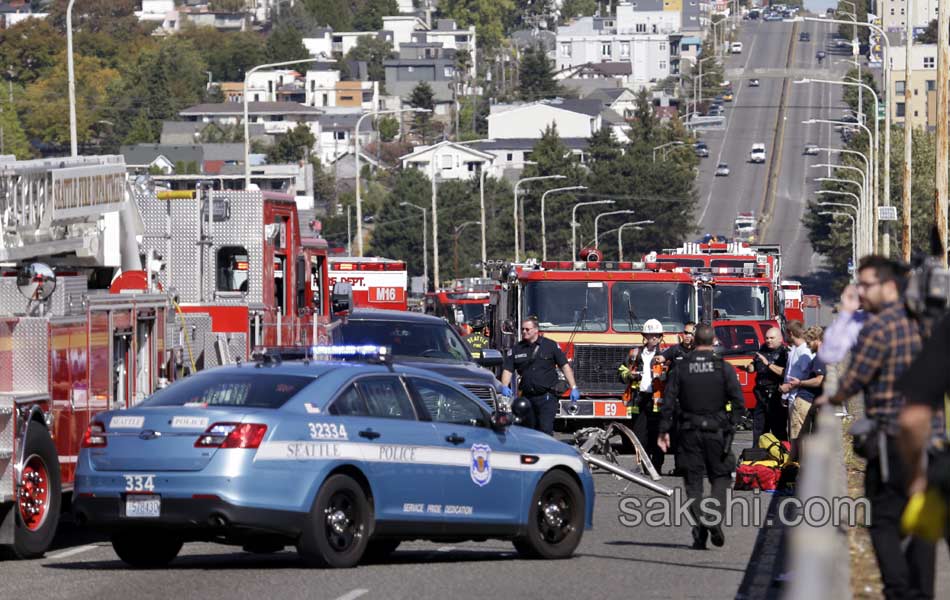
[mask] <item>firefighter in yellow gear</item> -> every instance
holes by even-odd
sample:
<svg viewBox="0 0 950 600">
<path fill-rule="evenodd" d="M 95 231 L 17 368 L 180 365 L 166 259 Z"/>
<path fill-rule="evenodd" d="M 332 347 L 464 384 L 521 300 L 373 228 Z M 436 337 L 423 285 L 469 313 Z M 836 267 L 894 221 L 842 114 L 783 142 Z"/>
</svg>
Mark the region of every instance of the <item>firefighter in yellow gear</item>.
<svg viewBox="0 0 950 600">
<path fill-rule="evenodd" d="M 644 345 L 630 350 L 626 359 L 618 368 L 618 376 L 627 386 L 623 396 L 628 408 L 628 415 L 634 419 L 633 430 L 638 439 L 643 443 L 651 461 L 659 473 L 664 459 L 664 453 L 659 448 L 656 442 L 659 429 L 659 411 L 662 399 L 662 382 L 665 376 L 665 368 L 659 364 L 655 370 L 654 360 L 660 355 L 659 345 L 663 334 L 663 326 L 657 319 L 649 319 L 644 324 L 642 331 Z M 660 392 L 660 402 L 654 398 L 657 388 Z"/>
</svg>

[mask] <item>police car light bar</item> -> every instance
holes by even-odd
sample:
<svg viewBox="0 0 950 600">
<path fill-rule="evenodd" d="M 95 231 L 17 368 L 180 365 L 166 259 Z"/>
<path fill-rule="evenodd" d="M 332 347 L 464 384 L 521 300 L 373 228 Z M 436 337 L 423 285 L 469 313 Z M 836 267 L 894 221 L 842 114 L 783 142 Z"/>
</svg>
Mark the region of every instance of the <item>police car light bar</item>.
<svg viewBox="0 0 950 600">
<path fill-rule="evenodd" d="M 316 345 L 311 348 L 312 356 L 316 359 L 327 357 L 341 359 L 359 359 L 383 362 L 389 362 L 392 358 L 392 353 L 391 348 L 387 346 L 371 345 Z"/>
</svg>

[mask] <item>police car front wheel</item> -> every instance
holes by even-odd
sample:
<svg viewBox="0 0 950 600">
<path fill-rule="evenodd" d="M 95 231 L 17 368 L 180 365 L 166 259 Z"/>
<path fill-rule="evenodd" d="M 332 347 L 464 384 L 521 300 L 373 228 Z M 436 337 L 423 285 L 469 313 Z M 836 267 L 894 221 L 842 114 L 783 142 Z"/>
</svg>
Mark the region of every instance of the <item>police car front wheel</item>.
<svg viewBox="0 0 950 600">
<path fill-rule="evenodd" d="M 515 547 L 522 556 L 533 558 L 556 559 L 571 557 L 582 538 L 584 522 L 584 496 L 578 483 L 569 475 L 561 471 L 551 471 L 542 478 L 535 491 L 529 509 L 526 535 L 514 540 Z"/>
<path fill-rule="evenodd" d="M 365 552 L 369 539 L 372 515 L 371 507 L 361 486 L 349 476 L 339 474 L 329 477 L 318 492 L 310 513 L 309 522 L 302 533 L 298 547 L 298 552 L 305 562 L 313 566 L 324 566 L 336 568 L 348 568 L 357 565 Z"/>
</svg>

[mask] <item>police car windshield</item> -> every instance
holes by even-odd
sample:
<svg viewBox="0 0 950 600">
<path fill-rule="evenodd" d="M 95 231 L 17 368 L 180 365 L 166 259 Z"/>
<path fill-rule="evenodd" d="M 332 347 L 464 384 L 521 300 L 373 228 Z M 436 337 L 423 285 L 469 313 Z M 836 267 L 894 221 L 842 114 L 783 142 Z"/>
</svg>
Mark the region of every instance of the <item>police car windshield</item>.
<svg viewBox="0 0 950 600">
<path fill-rule="evenodd" d="M 765 286 L 720 285 L 715 287 L 713 306 L 715 313 L 715 318 L 762 319 L 769 319 L 769 288 Z"/>
<path fill-rule="evenodd" d="M 537 316 L 541 330 L 549 331 L 558 330 L 573 331 L 576 326 L 578 331 L 606 331 L 608 324 L 606 283 L 600 282 L 531 281 L 525 285 L 524 300 L 524 316 Z"/>
<path fill-rule="evenodd" d="M 391 347 L 394 357 L 407 357 L 456 361 L 472 361 L 471 355 L 465 343 L 448 323 L 400 322 L 368 320 L 363 321 L 350 319 L 334 330 L 334 344 L 367 344 Z"/>
<path fill-rule="evenodd" d="M 618 282 L 613 284 L 611 292 L 612 315 L 612 327 L 619 332 L 639 332 L 648 319 L 656 319 L 660 321 L 667 332 L 682 332 L 686 322 L 694 320 L 694 287 L 687 283 L 663 282 Z"/>
<path fill-rule="evenodd" d="M 139 405 L 146 407 L 179 406 L 211 407 L 279 408 L 298 392 L 314 381 L 315 377 L 293 376 L 285 374 L 263 372 L 248 366 L 247 373 L 236 373 L 230 369 L 225 372 L 206 371 L 179 381 L 164 389 L 157 392 Z"/>
</svg>

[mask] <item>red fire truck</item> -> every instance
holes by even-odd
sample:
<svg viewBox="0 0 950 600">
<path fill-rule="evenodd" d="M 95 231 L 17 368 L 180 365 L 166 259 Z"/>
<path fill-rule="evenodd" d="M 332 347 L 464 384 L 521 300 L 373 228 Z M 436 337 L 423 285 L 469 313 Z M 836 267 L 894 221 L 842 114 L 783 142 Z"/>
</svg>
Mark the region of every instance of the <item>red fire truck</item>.
<svg viewBox="0 0 950 600">
<path fill-rule="evenodd" d="M 329 300 L 325 243 L 312 234 L 302 235 L 293 196 L 259 191 L 214 191 L 199 187 L 196 191 L 155 193 L 144 180 L 130 186 L 122 156 L 82 157 L 0 162 L 0 285 L 0 543 L 22 558 L 42 555 L 54 537 L 64 493 L 71 493 L 77 457 L 89 420 L 99 412 L 132 406 L 172 379 L 195 370 L 248 357 L 254 346 L 324 342 Z"/>
<path fill-rule="evenodd" d="M 486 309 L 490 302 L 492 293 L 500 291 L 500 285 L 495 281 L 490 279 L 473 278 L 456 281 L 455 285 L 426 294 L 425 306 L 426 312 L 444 318 L 459 329 L 476 321 L 486 321 Z"/>
<path fill-rule="evenodd" d="M 354 306 L 360 308 L 372 308 L 404 311 L 408 309 L 408 276 L 406 264 L 402 261 L 376 257 L 334 257 L 329 258 L 329 282 L 331 286 L 338 282 L 347 282 L 352 285 Z"/>
<path fill-rule="evenodd" d="M 697 319 L 697 295 L 692 276 L 688 273 L 663 270 L 656 264 L 606 261 L 588 262 L 555 261 L 516 266 L 517 285 L 512 286 L 518 296 L 516 313 L 521 318 L 532 315 L 537 317 L 543 335 L 559 343 L 571 361 L 577 383 L 583 395 L 572 412 L 569 401 L 562 399 L 558 419 L 558 428 L 571 428 L 573 423 L 601 420 L 628 419 L 627 408 L 621 399 L 625 386 L 618 378 L 617 370 L 630 348 L 644 343 L 640 330 L 647 319 L 658 319 L 664 327 L 663 347 L 675 344 L 685 323 Z"/>
</svg>

